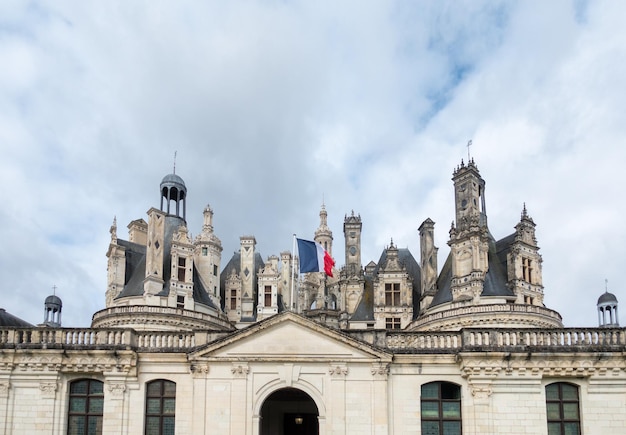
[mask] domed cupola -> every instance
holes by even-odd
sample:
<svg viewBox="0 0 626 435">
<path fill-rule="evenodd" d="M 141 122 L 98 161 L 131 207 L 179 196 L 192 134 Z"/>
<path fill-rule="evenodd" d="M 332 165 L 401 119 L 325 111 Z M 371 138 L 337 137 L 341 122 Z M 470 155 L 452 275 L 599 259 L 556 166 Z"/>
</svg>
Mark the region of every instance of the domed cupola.
<svg viewBox="0 0 626 435">
<path fill-rule="evenodd" d="M 165 212 L 168 214 L 173 214 L 178 217 L 182 217 L 185 220 L 186 218 L 186 202 L 187 190 L 184 182 L 182 178 L 174 173 L 165 176 L 161 182 L 160 186 L 161 198 L 161 203 L 160 210 Z M 171 208 L 172 200 L 175 204 L 175 214 Z M 164 199 L 166 202 L 166 206 L 164 209 Z M 181 204 L 182 206 L 182 216 L 181 215 Z"/>
<path fill-rule="evenodd" d="M 44 325 L 51 327 L 61 327 L 61 322 L 62 300 L 54 294 L 49 296 L 45 299 L 44 308 Z"/>
<path fill-rule="evenodd" d="M 600 296 L 597 302 L 598 315 L 600 327 L 619 327 L 618 313 L 617 309 L 618 303 L 616 296 L 609 292 L 605 288 L 605 293 Z"/>
</svg>

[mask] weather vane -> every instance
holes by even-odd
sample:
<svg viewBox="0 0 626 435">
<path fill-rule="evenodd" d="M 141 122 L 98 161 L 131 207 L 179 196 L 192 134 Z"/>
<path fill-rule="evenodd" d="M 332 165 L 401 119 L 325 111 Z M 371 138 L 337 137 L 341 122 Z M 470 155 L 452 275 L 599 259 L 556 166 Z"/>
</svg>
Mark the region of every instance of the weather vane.
<svg viewBox="0 0 626 435">
<path fill-rule="evenodd" d="M 173 172 L 174 175 L 175 173 L 176 163 L 176 159 L 177 151 L 175 151 L 174 156 Z"/>
<path fill-rule="evenodd" d="M 472 140 L 469 140 L 467 144 L 468 161 L 469 164 L 470 158 L 470 148 L 472 144 Z"/>
</svg>

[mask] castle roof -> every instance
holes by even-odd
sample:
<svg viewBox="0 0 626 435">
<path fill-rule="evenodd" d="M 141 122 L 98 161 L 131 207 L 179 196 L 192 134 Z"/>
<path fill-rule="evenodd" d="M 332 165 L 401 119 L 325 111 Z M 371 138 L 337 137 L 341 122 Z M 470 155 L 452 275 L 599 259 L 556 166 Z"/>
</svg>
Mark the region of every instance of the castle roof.
<svg viewBox="0 0 626 435">
<path fill-rule="evenodd" d="M 35 326 L 11 314 L 4 309 L 0 307 L 0 326 L 5 327 L 33 327 Z"/>
</svg>

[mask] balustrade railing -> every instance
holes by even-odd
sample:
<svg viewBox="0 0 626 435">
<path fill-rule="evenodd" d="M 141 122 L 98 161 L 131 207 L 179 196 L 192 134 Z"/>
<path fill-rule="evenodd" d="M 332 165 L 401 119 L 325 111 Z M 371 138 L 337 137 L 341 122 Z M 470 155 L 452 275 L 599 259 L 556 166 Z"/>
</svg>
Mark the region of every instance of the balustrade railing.
<svg viewBox="0 0 626 435">
<path fill-rule="evenodd" d="M 540 351 L 544 350 L 575 351 L 595 350 L 626 351 L 626 328 L 505 329 L 507 328 L 471 329 L 451 332 L 436 332 L 376 331 L 384 336 L 376 343 L 392 351 L 411 353 L 445 353 L 493 350 L 512 351 Z M 0 328 L 0 349 L 6 348 L 121 349 L 133 349 L 139 351 L 182 351 L 196 348 L 198 340 L 195 332 L 185 331 L 180 332 L 158 331 L 136 331 L 132 329 L 48 328 Z"/>
</svg>

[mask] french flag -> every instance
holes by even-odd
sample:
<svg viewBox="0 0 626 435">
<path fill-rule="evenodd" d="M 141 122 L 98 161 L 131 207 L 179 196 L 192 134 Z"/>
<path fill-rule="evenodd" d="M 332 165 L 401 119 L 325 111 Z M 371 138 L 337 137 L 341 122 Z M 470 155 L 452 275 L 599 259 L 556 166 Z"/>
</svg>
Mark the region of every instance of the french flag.
<svg viewBox="0 0 626 435">
<path fill-rule="evenodd" d="M 335 262 L 325 249 L 317 242 L 300 239 L 298 237 L 297 241 L 300 263 L 300 273 L 319 272 L 325 272 L 328 276 L 332 277 L 332 268 L 335 264 Z"/>
</svg>

